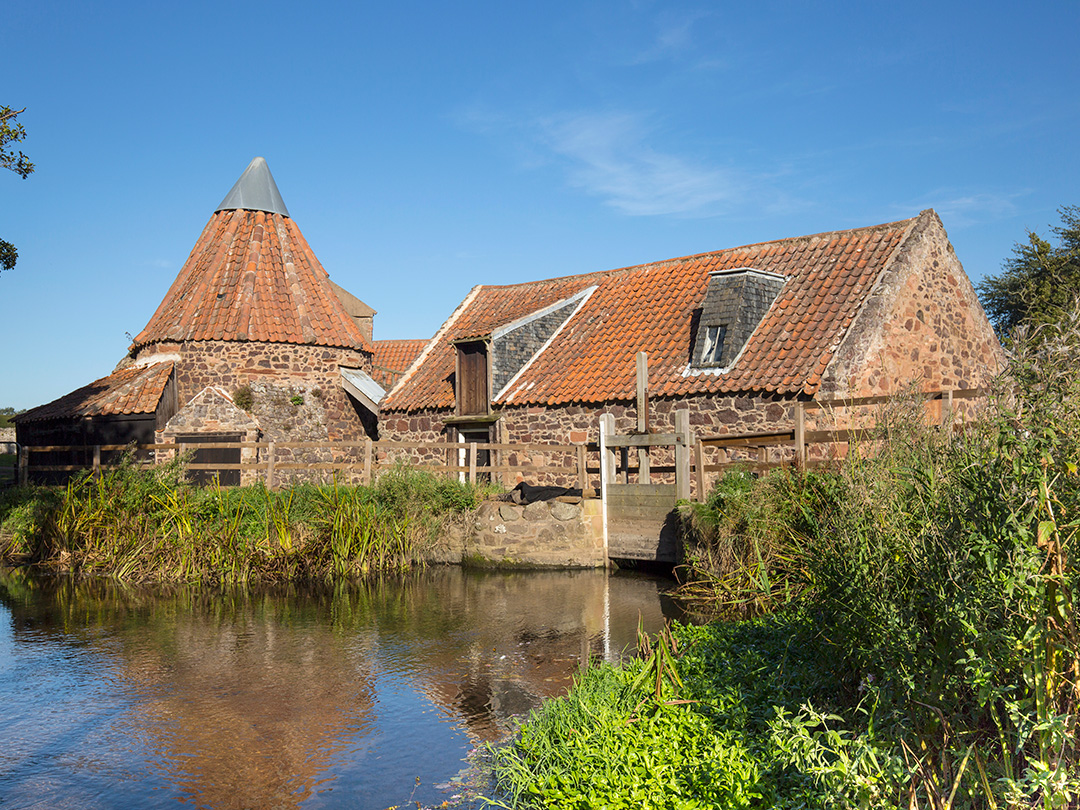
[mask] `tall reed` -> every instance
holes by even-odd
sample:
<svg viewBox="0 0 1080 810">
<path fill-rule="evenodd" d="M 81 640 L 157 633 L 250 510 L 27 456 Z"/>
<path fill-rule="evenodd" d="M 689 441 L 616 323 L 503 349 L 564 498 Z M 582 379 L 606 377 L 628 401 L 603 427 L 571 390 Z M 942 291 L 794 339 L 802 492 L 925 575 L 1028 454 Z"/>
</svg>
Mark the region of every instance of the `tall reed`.
<svg viewBox="0 0 1080 810">
<path fill-rule="evenodd" d="M 448 525 L 478 505 L 482 492 L 476 488 L 405 468 L 389 470 L 370 487 L 300 485 L 275 493 L 260 485 L 236 489 L 192 487 L 184 482 L 182 461 L 147 470 L 127 462 L 118 468 L 76 476 L 62 489 L 37 488 L 6 493 L 0 503 L 0 547 L 5 559 L 50 569 L 142 580 L 245 582 L 251 580 L 318 579 L 361 576 L 378 571 L 398 571 L 420 563 Z"/>
</svg>

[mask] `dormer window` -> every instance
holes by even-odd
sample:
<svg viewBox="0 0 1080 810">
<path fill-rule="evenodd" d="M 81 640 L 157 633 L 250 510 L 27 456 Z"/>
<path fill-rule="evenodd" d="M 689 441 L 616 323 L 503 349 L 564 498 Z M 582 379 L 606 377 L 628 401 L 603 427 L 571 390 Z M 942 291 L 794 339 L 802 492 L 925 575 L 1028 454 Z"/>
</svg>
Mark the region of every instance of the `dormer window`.
<svg viewBox="0 0 1080 810">
<path fill-rule="evenodd" d="M 731 367 L 783 288 L 785 276 L 752 268 L 743 267 L 714 271 L 710 273 L 693 348 L 693 365 L 699 368 L 727 369 Z"/>
<path fill-rule="evenodd" d="M 491 377 L 489 343 L 488 339 L 469 339 L 455 342 L 457 353 L 456 372 L 456 397 L 457 415 L 462 416 L 487 415 L 491 413 Z"/>
</svg>

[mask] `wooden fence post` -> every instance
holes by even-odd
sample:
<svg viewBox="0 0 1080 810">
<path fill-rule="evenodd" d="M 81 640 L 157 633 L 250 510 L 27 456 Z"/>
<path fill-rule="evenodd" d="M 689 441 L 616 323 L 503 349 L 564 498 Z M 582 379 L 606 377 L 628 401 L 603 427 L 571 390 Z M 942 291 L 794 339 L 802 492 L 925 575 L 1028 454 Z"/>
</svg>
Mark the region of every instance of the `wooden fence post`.
<svg viewBox="0 0 1080 810">
<path fill-rule="evenodd" d="M 586 454 L 586 446 L 582 444 L 577 446 L 576 450 L 579 486 L 581 490 L 583 498 L 587 497 L 586 492 L 588 488 L 588 480 Z"/>
<path fill-rule="evenodd" d="M 477 453 L 477 446 L 476 442 L 470 442 L 468 446 L 468 479 L 469 483 L 475 485 L 476 481 Z"/>
<path fill-rule="evenodd" d="M 373 452 L 373 442 L 370 437 L 366 437 L 364 444 L 364 455 L 362 475 L 362 482 L 365 486 L 371 484 Z"/>
<path fill-rule="evenodd" d="M 459 473 L 450 468 L 459 466 L 458 447 L 448 446 L 446 450 L 447 457 L 446 461 L 447 465 L 447 476 L 452 480 L 459 479 Z M 456 444 L 458 436 L 454 435 L 457 432 L 452 430 L 448 435 L 450 442 Z"/>
<path fill-rule="evenodd" d="M 953 392 L 951 389 L 944 392 L 942 399 L 941 414 L 941 426 L 948 426 L 951 422 L 953 407 Z"/>
<path fill-rule="evenodd" d="M 92 470 L 94 476 L 99 476 L 101 472 L 101 445 L 95 445 L 93 449 L 93 455 Z"/>
<path fill-rule="evenodd" d="M 614 455 L 607 445 L 608 436 L 613 436 L 615 431 L 615 422 L 613 414 L 602 414 L 600 418 L 600 482 L 601 510 L 604 557 L 605 561 L 609 560 L 609 539 L 607 501 L 608 485 L 614 481 Z"/>
<path fill-rule="evenodd" d="M 699 440 L 694 443 L 694 449 L 697 490 L 697 501 L 702 503 L 706 501 L 707 485 L 707 475 L 705 469 L 704 452 L 703 443 Z"/>
<path fill-rule="evenodd" d="M 268 446 L 267 461 L 266 486 L 268 490 L 273 490 L 275 485 L 274 478 L 275 454 L 275 441 L 270 441 Z"/>
<path fill-rule="evenodd" d="M 607 437 L 614 435 L 614 416 L 610 414 L 603 414 L 600 418 L 600 442 L 601 464 L 601 485 L 615 482 L 615 454 L 607 445 Z"/>
<path fill-rule="evenodd" d="M 637 433 L 642 434 L 648 433 L 648 410 L 649 406 L 648 393 L 648 355 L 643 351 L 639 351 L 636 357 L 637 365 Z M 639 447 L 638 452 L 638 484 L 648 484 L 650 479 L 650 460 L 648 447 Z"/>
<path fill-rule="evenodd" d="M 28 475 L 29 447 L 20 445 L 18 457 L 19 471 L 19 484 L 22 488 L 28 485 Z"/>
<path fill-rule="evenodd" d="M 799 400 L 794 403 L 794 434 L 796 457 L 796 467 L 801 470 L 805 468 L 807 459 L 806 443 L 805 438 L 805 404 Z"/>
<path fill-rule="evenodd" d="M 675 426 L 676 440 L 675 451 L 676 499 L 689 500 L 691 496 L 690 454 L 692 450 L 691 446 L 693 439 L 690 429 L 689 410 L 683 409 L 675 412 Z"/>
</svg>

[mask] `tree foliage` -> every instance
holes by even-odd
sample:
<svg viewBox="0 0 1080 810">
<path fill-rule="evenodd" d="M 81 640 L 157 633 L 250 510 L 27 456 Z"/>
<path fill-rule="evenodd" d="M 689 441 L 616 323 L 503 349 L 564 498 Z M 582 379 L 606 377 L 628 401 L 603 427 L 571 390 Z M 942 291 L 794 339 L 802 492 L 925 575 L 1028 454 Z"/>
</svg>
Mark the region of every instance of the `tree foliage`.
<svg viewBox="0 0 1080 810">
<path fill-rule="evenodd" d="M 24 179 L 35 170 L 34 165 L 21 150 L 17 151 L 10 149 L 10 145 L 19 143 L 26 138 L 25 127 L 16 118 L 26 110 L 15 110 L 6 106 L 0 106 L 0 167 L 14 172 Z M 18 254 L 14 245 L 0 238 L 0 269 L 9 270 L 15 266 Z"/>
<path fill-rule="evenodd" d="M 977 290 L 987 314 L 1001 336 L 1010 335 L 1016 327 L 1023 325 L 1033 329 L 1048 323 L 1059 323 L 1072 307 L 1080 289 L 1080 206 L 1066 206 L 1059 211 L 1063 223 L 1050 229 L 1058 239 L 1057 246 L 1030 230 L 1027 242 L 1015 244 L 1013 255 L 1004 262 L 1002 273 L 988 277 L 978 284 Z"/>
</svg>

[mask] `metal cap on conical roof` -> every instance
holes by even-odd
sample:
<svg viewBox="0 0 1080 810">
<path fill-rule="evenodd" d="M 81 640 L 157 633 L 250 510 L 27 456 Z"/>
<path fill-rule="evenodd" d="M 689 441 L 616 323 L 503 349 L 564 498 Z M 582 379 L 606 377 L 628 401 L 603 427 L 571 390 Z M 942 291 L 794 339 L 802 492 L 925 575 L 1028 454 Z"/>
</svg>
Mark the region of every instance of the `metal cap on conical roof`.
<svg viewBox="0 0 1080 810">
<path fill-rule="evenodd" d="M 290 216 L 266 162 L 263 157 L 255 157 L 214 212 L 241 209 L 275 213 Z"/>
</svg>

